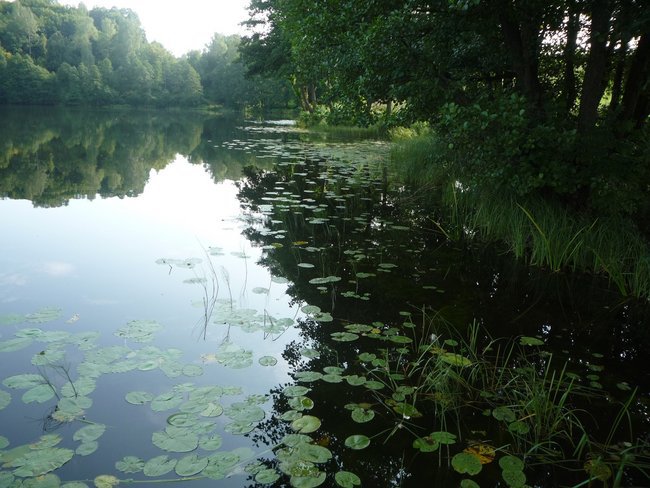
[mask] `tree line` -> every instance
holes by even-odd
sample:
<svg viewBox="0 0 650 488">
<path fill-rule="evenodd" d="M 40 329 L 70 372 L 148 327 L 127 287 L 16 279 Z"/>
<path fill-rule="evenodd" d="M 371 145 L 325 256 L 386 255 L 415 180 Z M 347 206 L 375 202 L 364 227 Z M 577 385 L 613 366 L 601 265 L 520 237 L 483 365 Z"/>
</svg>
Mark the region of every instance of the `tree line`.
<svg viewBox="0 0 650 488">
<path fill-rule="evenodd" d="M 251 73 L 283 75 L 290 79 L 303 109 L 317 120 L 339 123 L 407 125 L 420 120 L 428 123 L 438 137 L 437 158 L 472 187 L 507 188 L 517 194 L 539 193 L 554 194 L 579 205 L 604 197 L 600 205 L 607 208 L 611 199 L 620 199 L 632 212 L 647 199 L 649 177 L 647 123 L 650 110 L 650 10 L 642 0 L 373 0 L 251 0 L 249 24 L 258 31 L 244 40 L 241 51 Z"/>
<path fill-rule="evenodd" d="M 245 78 L 243 65 L 238 54 L 239 36 L 223 36 L 215 34 L 210 44 L 202 51 L 196 51 L 180 58 L 175 57 L 157 42 L 148 42 L 137 14 L 129 9 L 113 9 L 96 8 L 88 11 L 82 3 L 77 7 L 61 6 L 54 0 L 17 0 L 13 2 L 0 1 L 0 104 L 133 105 L 164 106 L 196 106 L 211 102 L 234 107 L 243 105 L 268 106 L 284 106 L 290 98 L 290 90 L 285 82 L 257 77 Z"/>
</svg>

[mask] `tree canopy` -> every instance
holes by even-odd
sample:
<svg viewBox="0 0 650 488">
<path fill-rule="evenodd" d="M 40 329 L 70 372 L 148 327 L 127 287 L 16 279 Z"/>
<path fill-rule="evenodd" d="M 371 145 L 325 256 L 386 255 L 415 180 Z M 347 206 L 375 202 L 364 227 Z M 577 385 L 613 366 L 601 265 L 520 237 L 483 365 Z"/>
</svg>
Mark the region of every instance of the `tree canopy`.
<svg viewBox="0 0 650 488">
<path fill-rule="evenodd" d="M 240 37 L 215 35 L 212 41 L 205 49 L 177 58 L 157 42 L 148 42 L 137 14 L 130 9 L 96 8 L 89 11 L 81 4 L 77 7 L 62 6 L 54 0 L 16 0 L 12 2 L 0 1 L 0 104 L 38 104 L 103 105 L 118 104 L 160 106 L 194 106 L 208 102 L 235 107 L 246 105 L 285 106 L 291 95 L 286 83 L 261 78 L 245 79 L 238 51 Z"/>
<path fill-rule="evenodd" d="M 517 193 L 550 192 L 583 203 L 597 193 L 621 196 L 634 208 L 647 192 L 634 181 L 649 181 L 647 123 L 650 108 L 650 10 L 639 0 L 438 0 L 251 0 L 249 24 L 258 30 L 243 42 L 243 55 L 250 72 L 282 71 L 293 81 L 305 111 L 313 112 L 322 107 L 331 122 L 408 124 L 417 120 L 433 123 L 435 132 L 445 141 L 443 157 L 474 185 L 508 186 Z M 621 166 L 633 176 L 621 177 Z M 636 194 L 637 202 L 630 202 L 628 194 Z"/>
</svg>

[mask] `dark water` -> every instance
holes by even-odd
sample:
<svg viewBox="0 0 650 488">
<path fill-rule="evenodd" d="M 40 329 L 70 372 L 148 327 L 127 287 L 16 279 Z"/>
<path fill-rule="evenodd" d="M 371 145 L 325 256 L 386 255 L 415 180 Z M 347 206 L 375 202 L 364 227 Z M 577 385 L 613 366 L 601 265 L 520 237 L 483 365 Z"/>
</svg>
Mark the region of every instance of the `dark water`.
<svg viewBox="0 0 650 488">
<path fill-rule="evenodd" d="M 602 467 L 611 485 L 622 464 L 620 486 L 647 486 L 648 449 L 648 307 L 619 296 L 598 277 L 526 269 L 499 250 L 474 243 L 448 243 L 428 219 L 434 213 L 392 178 L 388 143 L 307 134 L 285 122 L 265 123 L 187 113 L 30 110 L 3 111 L 0 121 L 0 323 L 0 405 L 9 402 L 0 412 L 0 488 L 50 472 L 47 486 L 83 479 L 89 487 L 98 475 L 137 480 L 187 479 L 182 486 L 327 486 L 351 486 L 341 471 L 357 474 L 364 486 L 455 486 L 472 479 L 481 486 L 525 486 L 502 472 L 499 460 L 511 455 L 525 461 L 525 482 L 530 486 L 577 486 Z M 477 474 L 458 474 L 458 454 L 473 446 L 492 446 L 495 450 Z M 558 407 L 559 424 L 538 434 L 513 435 L 508 424 L 541 425 L 540 395 L 549 399 L 546 412 Z M 447 432 L 455 438 L 432 452 L 421 452 L 412 444 L 434 432 Z M 40 440 L 39 458 L 52 457 L 55 468 L 36 466 L 20 447 Z M 608 438 L 623 403 L 629 413 Z M 16 375 L 35 374 L 26 384 L 16 388 Z M 155 477 L 165 454 L 171 471 Z M 98 437 L 80 428 L 99 423 Z M 133 392 L 149 393 L 138 406 Z M 302 428 L 305 438 L 284 437 Z M 561 434 L 571 427 L 574 441 Z"/>
</svg>

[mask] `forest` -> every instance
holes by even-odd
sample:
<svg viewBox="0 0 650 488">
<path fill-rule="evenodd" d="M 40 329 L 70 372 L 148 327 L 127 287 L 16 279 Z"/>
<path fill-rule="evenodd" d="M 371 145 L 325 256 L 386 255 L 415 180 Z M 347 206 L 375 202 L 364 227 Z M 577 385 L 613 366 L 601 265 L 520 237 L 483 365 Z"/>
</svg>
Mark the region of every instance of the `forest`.
<svg viewBox="0 0 650 488">
<path fill-rule="evenodd" d="M 284 107 L 293 97 L 287 82 L 256 77 L 244 78 L 245 69 L 239 57 L 240 37 L 216 34 L 204 50 L 191 52 L 180 58 L 175 57 L 157 42 L 148 42 L 137 14 L 133 10 L 96 8 L 89 11 L 81 2 L 78 7 L 63 6 L 53 0 L 0 1 L 0 104 L 53 104 L 99 106 L 112 105 L 130 105 L 160 107 L 191 107 L 213 104 L 229 107 Z"/>
</svg>

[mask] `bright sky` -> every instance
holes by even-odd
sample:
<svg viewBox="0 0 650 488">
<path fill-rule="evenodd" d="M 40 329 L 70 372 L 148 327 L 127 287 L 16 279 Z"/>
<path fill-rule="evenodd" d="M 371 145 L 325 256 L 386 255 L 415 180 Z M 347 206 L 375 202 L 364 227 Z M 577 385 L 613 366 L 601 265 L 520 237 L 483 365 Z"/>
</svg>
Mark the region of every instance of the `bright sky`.
<svg viewBox="0 0 650 488">
<path fill-rule="evenodd" d="M 226 35 L 237 34 L 244 34 L 244 28 L 238 24 L 247 18 L 247 7 L 250 0 L 184 0 L 180 2 L 156 0 L 59 0 L 59 3 L 74 6 L 84 3 L 89 10 L 95 7 L 112 8 L 110 7 L 129 8 L 137 13 L 147 36 L 149 42 L 156 41 L 160 43 L 175 55 L 179 56 L 191 50 L 201 50 L 211 39 L 215 32 Z"/>
</svg>

